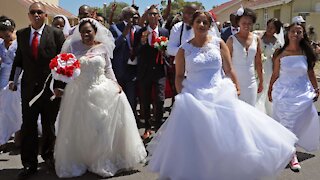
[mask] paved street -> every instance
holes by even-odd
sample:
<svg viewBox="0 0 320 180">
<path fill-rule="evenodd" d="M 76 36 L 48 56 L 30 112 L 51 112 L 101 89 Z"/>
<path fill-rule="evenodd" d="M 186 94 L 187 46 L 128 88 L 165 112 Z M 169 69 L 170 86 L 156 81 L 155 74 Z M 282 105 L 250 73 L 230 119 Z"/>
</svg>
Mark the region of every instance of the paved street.
<svg viewBox="0 0 320 180">
<path fill-rule="evenodd" d="M 302 167 L 302 171 L 298 173 L 293 173 L 288 167 L 283 171 L 278 178 L 278 180 L 320 180 L 320 151 L 315 152 L 311 153 L 306 153 L 301 150 L 298 153 L 298 157 L 301 162 Z M 14 180 L 22 167 L 20 160 L 20 156 L 18 152 L 14 147 L 14 145 L 11 140 L 7 147 L 8 152 L 3 152 L 0 156 L 0 180 Z M 107 179 L 124 180 L 155 180 L 159 177 L 155 174 L 151 173 L 147 171 L 143 164 L 139 164 L 141 165 L 136 166 L 132 171 L 124 173 L 119 176 Z M 42 179 L 50 180 L 54 180 L 58 179 L 54 172 L 47 169 L 43 162 L 41 158 L 39 158 L 40 165 L 39 172 L 30 180 L 44 180 Z M 75 178 L 70 178 L 73 180 L 97 180 L 102 178 L 91 173 L 87 173 L 81 177 Z M 320 111 L 320 103 L 319 100 L 316 104 L 318 111 Z M 168 106 L 172 103 L 166 101 L 166 106 Z M 143 129 L 140 129 L 140 133 L 143 134 Z M 230 171 L 232 171 L 232 167 L 230 167 Z"/>
</svg>

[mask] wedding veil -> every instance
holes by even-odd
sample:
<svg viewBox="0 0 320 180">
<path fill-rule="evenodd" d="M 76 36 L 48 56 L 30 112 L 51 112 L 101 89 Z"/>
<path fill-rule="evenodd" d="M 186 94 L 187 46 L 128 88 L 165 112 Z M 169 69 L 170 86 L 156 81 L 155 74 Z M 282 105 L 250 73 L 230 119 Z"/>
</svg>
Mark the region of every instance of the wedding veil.
<svg viewBox="0 0 320 180">
<path fill-rule="evenodd" d="M 95 37 L 95 41 L 102 43 L 104 46 L 103 50 L 106 55 L 110 58 L 113 58 L 113 51 L 115 47 L 114 40 L 112 33 L 105 27 L 100 23 L 94 19 L 90 18 L 83 18 L 79 23 L 83 22 L 84 21 L 89 21 L 93 23 L 97 28 L 96 36 Z M 63 46 L 61 52 L 69 52 L 73 53 L 78 52 L 83 50 L 83 47 L 80 46 L 83 45 L 80 32 L 79 31 L 79 25 L 77 25 L 74 32 L 71 36 L 68 37 Z"/>
<path fill-rule="evenodd" d="M 69 34 L 69 32 L 71 28 L 71 26 L 67 17 L 63 15 L 57 15 L 52 19 L 58 18 L 56 17 L 60 17 L 64 19 L 65 24 L 64 25 L 63 32 L 65 36 L 68 36 Z"/>
<path fill-rule="evenodd" d="M 281 45 L 281 47 L 283 47 L 285 43 L 284 34 L 283 26 L 282 28 L 281 26 L 280 32 L 281 33 L 277 34 L 274 35 L 280 43 Z"/>
</svg>

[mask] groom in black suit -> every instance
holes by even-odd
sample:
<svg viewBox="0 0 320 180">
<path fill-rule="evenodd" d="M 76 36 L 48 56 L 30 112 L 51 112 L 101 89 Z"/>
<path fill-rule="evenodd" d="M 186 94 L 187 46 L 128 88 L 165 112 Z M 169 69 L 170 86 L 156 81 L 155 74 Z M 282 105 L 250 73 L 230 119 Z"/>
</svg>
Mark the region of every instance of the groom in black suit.
<svg viewBox="0 0 320 180">
<path fill-rule="evenodd" d="M 28 15 L 31 22 L 31 26 L 17 31 L 17 39 L 18 45 L 10 77 L 9 89 L 13 90 L 17 90 L 14 82 L 19 73 L 18 69 L 23 69 L 23 76 L 21 82 L 21 88 L 22 110 L 23 121 L 21 129 L 22 138 L 21 149 L 21 158 L 23 166 L 23 169 L 18 176 L 19 179 L 26 179 L 37 172 L 38 160 L 37 161 L 38 151 L 38 138 L 37 121 L 39 114 L 41 115 L 42 133 L 42 139 L 43 143 L 41 149 L 41 155 L 47 164 L 53 166 L 53 151 L 55 139 L 55 126 L 54 126 L 60 103 L 60 98 L 56 98 L 51 101 L 50 98 L 53 94 L 49 89 L 50 79 L 44 89 L 43 93 L 40 97 L 34 104 L 30 106 L 29 103 L 36 95 L 40 93 L 50 72 L 49 66 L 50 60 L 60 53 L 64 40 L 64 36 L 61 30 L 47 26 L 44 22 L 47 16 L 45 7 L 41 2 L 37 2 L 30 5 Z M 61 97 L 64 86 L 64 83 L 56 81 L 54 83 L 54 92 L 57 97 Z"/>
<path fill-rule="evenodd" d="M 136 49 L 138 57 L 138 79 L 140 84 L 140 88 L 141 106 L 143 108 L 145 123 L 145 132 L 142 139 L 147 139 L 151 134 L 151 126 L 149 122 L 151 116 L 150 113 L 150 107 L 152 92 L 152 87 L 156 88 L 155 89 L 155 100 L 154 98 L 155 106 L 155 115 L 154 113 L 155 121 L 155 130 L 159 129 L 162 123 L 163 113 L 163 108 L 165 97 L 165 83 L 166 79 L 165 74 L 164 52 L 160 51 L 153 46 L 155 37 L 166 36 L 164 37 L 169 37 L 169 33 L 167 29 L 162 28 L 158 25 L 160 16 L 159 15 L 159 11 L 153 4 L 147 11 L 147 21 L 148 25 L 139 31 L 136 36 Z"/>
</svg>

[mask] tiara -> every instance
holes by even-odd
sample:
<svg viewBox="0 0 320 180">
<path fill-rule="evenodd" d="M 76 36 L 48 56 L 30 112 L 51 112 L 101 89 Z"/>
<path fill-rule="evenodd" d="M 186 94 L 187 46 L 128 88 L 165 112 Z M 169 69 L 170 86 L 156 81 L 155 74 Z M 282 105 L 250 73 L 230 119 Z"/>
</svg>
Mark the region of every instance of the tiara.
<svg viewBox="0 0 320 180">
<path fill-rule="evenodd" d="M 7 20 L 0 23 L 3 25 L 8 26 L 12 26 L 11 22 L 7 19 Z"/>
</svg>

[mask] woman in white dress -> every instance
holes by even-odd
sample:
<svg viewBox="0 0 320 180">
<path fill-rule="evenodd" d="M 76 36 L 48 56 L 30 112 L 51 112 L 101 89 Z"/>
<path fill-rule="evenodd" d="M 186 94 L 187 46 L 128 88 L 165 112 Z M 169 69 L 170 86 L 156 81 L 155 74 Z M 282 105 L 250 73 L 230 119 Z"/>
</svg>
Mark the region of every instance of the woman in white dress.
<svg viewBox="0 0 320 180">
<path fill-rule="evenodd" d="M 317 100 L 319 95 L 319 90 L 313 68 L 316 61 L 316 57 L 310 45 L 304 26 L 300 24 L 293 23 L 289 27 L 288 33 L 285 39 L 285 43 L 283 48 L 276 52 L 274 59 L 273 73 L 272 75 L 268 92 L 269 99 L 273 104 L 273 118 L 278 121 L 284 126 L 294 133 L 299 139 L 297 145 L 308 151 L 313 151 L 319 149 L 320 140 L 319 119 L 318 114 L 313 102 Z M 291 169 L 298 171 L 301 167 L 298 162 L 296 155 L 295 155 L 290 164 Z"/>
<path fill-rule="evenodd" d="M 253 106 L 256 104 L 257 93 L 260 93 L 263 89 L 262 61 L 261 60 L 260 38 L 258 36 L 251 32 L 252 27 L 256 20 L 256 15 L 254 11 L 250 9 L 241 7 L 237 12 L 236 20 L 240 28 L 240 30 L 237 34 L 230 36 L 227 41 L 227 45 L 229 49 L 232 58 L 232 62 L 234 69 L 239 81 L 241 92 L 239 99 L 244 101 Z M 258 86 L 256 80 L 256 72 L 259 80 Z"/>
<path fill-rule="evenodd" d="M 146 157 L 146 152 L 138 131 L 134 115 L 127 99 L 125 95 L 116 81 L 111 65 L 111 60 L 114 47 L 113 37 L 109 30 L 93 19 L 83 19 L 73 35 L 65 42 L 62 52 L 70 52 L 76 55 L 81 64 L 81 74 L 73 81 L 67 84 L 63 97 L 60 109 L 60 115 L 58 132 L 55 149 L 55 166 L 56 172 L 59 177 L 71 177 L 80 176 L 88 170 L 103 177 L 114 176 L 117 172 L 131 168 L 141 161 Z"/>
<path fill-rule="evenodd" d="M 19 146 L 19 135 L 18 130 L 20 130 L 22 122 L 21 103 L 20 88 L 18 85 L 18 91 L 13 91 L 9 90 L 8 85 L 9 78 L 17 47 L 17 43 L 15 34 L 14 30 L 16 25 L 12 19 L 5 19 L 0 22 L 0 31 L 3 35 L 3 40 L 0 44 L 0 145 L 6 143 L 13 134 L 13 132 L 17 134 L 15 135 L 16 145 Z"/>
<path fill-rule="evenodd" d="M 281 44 L 280 40 L 274 35 L 277 34 L 283 34 L 282 29 L 282 22 L 280 21 L 276 18 L 273 18 L 268 20 L 267 24 L 267 28 L 261 39 L 261 52 L 263 67 L 263 86 L 264 88 L 262 92 L 258 94 L 257 99 L 256 107 L 260 110 L 266 113 L 267 115 L 272 116 L 272 105 L 268 98 L 267 94 L 270 81 L 272 73 L 273 65 L 272 59 L 274 54 L 275 50 L 279 49 L 283 44 Z"/>
<path fill-rule="evenodd" d="M 147 147 L 151 155 L 148 167 L 151 171 L 159 173 L 160 179 L 165 178 L 176 180 L 253 180 L 276 175 L 285 167 L 292 157 L 295 151 L 294 144 L 297 140 L 293 134 L 280 124 L 252 106 L 238 99 L 239 89 L 237 79 L 234 73 L 228 48 L 222 39 L 207 34 L 212 22 L 208 12 L 197 11 L 193 16 L 192 26 L 196 36 L 180 48 L 176 57 L 176 86 L 178 93 L 170 115 Z M 184 72 L 188 70 L 188 76 L 184 78 Z M 228 76 L 222 78 L 222 70 Z"/>
</svg>

